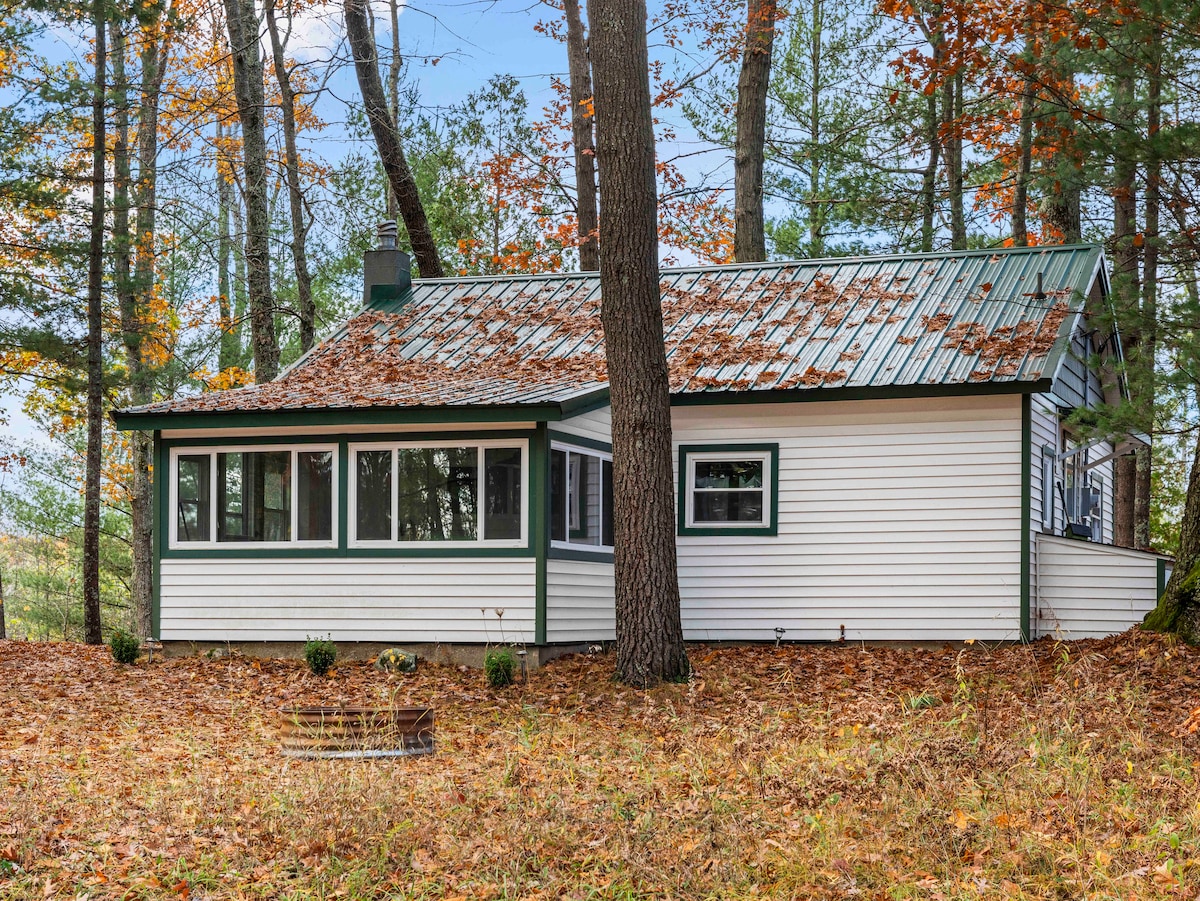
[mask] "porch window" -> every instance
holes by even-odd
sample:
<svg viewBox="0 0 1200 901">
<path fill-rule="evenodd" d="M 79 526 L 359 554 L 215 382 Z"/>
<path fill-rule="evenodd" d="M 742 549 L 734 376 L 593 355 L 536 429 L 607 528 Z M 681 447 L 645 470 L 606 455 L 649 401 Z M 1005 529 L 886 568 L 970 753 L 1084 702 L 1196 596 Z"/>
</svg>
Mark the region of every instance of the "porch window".
<svg viewBox="0 0 1200 901">
<path fill-rule="evenodd" d="M 551 449 L 550 505 L 551 540 L 554 545 L 564 548 L 603 551 L 611 551 L 613 547 L 612 488 L 613 475 L 611 454 L 601 451 L 580 448 L 555 442 Z"/>
<path fill-rule="evenodd" d="M 776 504 L 778 468 L 778 444 L 716 447 L 680 447 L 680 534 L 726 534 L 777 535 L 777 515 Z"/>
<path fill-rule="evenodd" d="M 249 545 L 305 543 L 326 546 L 333 542 L 334 481 L 334 449 L 330 447 L 224 447 L 203 450 L 194 448 L 172 451 L 171 502 L 176 510 L 171 545 Z"/>
<path fill-rule="evenodd" d="M 388 446 L 359 446 L 351 448 L 354 494 L 352 501 L 354 532 L 350 539 L 358 545 L 379 546 L 395 542 L 453 545 L 463 543 L 520 543 L 524 536 L 525 442 L 482 443 L 455 445 L 425 443 Z"/>
</svg>

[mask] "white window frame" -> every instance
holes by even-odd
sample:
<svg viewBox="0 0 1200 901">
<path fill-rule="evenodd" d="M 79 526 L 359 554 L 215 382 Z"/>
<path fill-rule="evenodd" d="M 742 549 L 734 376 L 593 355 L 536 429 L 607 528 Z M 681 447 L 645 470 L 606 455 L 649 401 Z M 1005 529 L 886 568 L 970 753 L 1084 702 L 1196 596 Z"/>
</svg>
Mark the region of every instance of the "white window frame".
<svg viewBox="0 0 1200 901">
<path fill-rule="evenodd" d="M 314 548 L 336 548 L 338 544 L 339 518 L 339 456 L 337 443 L 303 443 L 299 444 L 236 444 L 194 447 L 180 446 L 171 448 L 169 456 L 169 548 L 173 550 L 203 550 L 266 549 L 291 547 Z M 217 541 L 217 531 L 220 512 L 217 505 L 218 491 L 217 454 L 227 453 L 280 452 L 290 451 L 290 539 L 286 541 Z M 332 460 L 331 525 L 331 538 L 327 540 L 299 540 L 298 535 L 298 485 L 299 473 L 296 455 L 301 452 L 329 452 Z M 209 541 L 180 541 L 178 535 L 178 461 L 181 456 L 209 456 Z"/>
<path fill-rule="evenodd" d="M 688 529 L 759 530 L 770 528 L 773 520 L 772 499 L 773 479 L 777 478 L 772 466 L 773 456 L 772 450 L 747 450 L 691 451 L 684 447 L 685 470 L 685 524 Z M 763 497 L 761 521 L 752 522 L 710 521 L 696 521 L 694 513 L 694 500 L 696 491 L 731 491 L 735 489 L 699 489 L 695 487 L 695 463 L 700 462 L 740 462 L 745 461 L 761 461 L 763 465 L 762 489 L 736 489 L 740 491 L 761 490 Z"/>
<path fill-rule="evenodd" d="M 564 502 L 568 505 L 564 513 L 568 541 L 564 541 L 551 539 L 551 547 L 555 549 L 588 552 L 600 554 L 611 554 L 615 551 L 613 545 L 576 543 L 570 541 L 570 466 L 566 465 L 565 470 L 566 481 Z M 560 451 L 589 456 L 612 463 L 612 453 L 572 444 L 563 441 L 551 440 L 551 451 Z M 601 540 L 603 540 L 604 506 L 603 477 L 603 469 L 601 469 L 601 482 L 599 520 L 601 525 Z M 547 523 L 548 532 L 551 528 L 552 516 Z"/>
<path fill-rule="evenodd" d="M 349 548 L 377 549 L 500 548 L 524 548 L 528 546 L 530 493 L 529 478 L 529 439 L 474 439 L 449 438 L 440 440 L 401 442 L 394 441 L 353 443 L 349 444 L 347 522 Z M 448 448 L 477 448 L 477 519 L 479 534 L 484 534 L 485 481 L 483 471 L 486 448 L 516 448 L 521 450 L 521 533 L 519 539 L 488 539 L 481 537 L 471 540 L 421 541 L 398 541 L 398 515 L 397 452 L 403 449 Z M 360 540 L 357 536 L 357 456 L 361 451 L 391 451 L 391 510 L 390 521 L 391 537 L 387 539 Z"/>
<path fill-rule="evenodd" d="M 1051 534 L 1055 534 L 1055 512 L 1058 507 L 1057 491 L 1058 485 L 1057 474 L 1056 451 L 1048 445 L 1043 445 L 1042 450 L 1042 509 L 1041 514 L 1043 531 Z"/>
</svg>

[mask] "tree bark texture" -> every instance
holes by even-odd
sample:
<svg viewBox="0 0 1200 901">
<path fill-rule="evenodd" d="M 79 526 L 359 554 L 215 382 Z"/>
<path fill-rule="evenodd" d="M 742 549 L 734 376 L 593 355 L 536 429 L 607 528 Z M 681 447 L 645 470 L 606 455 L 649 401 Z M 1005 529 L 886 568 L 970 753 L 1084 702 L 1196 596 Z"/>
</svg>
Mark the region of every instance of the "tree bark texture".
<svg viewBox="0 0 1200 901">
<path fill-rule="evenodd" d="M 442 277 L 444 273 L 436 245 L 418 191 L 416 183 L 405 157 L 396 123 L 390 114 L 378 67 L 375 43 L 371 32 L 367 0 L 345 0 L 344 11 L 348 38 L 354 59 L 356 75 L 366 112 L 383 166 L 410 239 L 415 260 L 420 276 L 428 278 Z"/>
<path fill-rule="evenodd" d="M 231 210 L 233 203 L 233 187 L 226 176 L 218 159 L 216 182 L 218 206 L 217 224 L 218 234 L 218 302 L 221 333 L 218 351 L 218 370 L 224 370 L 241 362 L 240 323 L 235 321 L 233 313 L 233 290 L 230 271 L 232 252 L 230 225 Z M 220 155 L 226 132 L 219 117 L 216 123 L 216 144 Z"/>
<path fill-rule="evenodd" d="M 824 244 L 825 204 L 821 199 L 823 173 L 821 156 L 816 150 L 821 146 L 822 134 L 820 110 L 820 98 L 824 88 L 822 66 L 823 33 L 824 27 L 824 0 L 812 0 L 809 49 L 811 73 L 811 81 L 807 124 L 810 152 L 809 195 L 809 256 L 816 258 L 824 256 L 825 250 Z"/>
<path fill-rule="evenodd" d="M 665 357 L 657 253 L 657 203 L 654 143 L 648 80 L 645 0 L 588 0 L 602 206 L 600 252 L 603 327 L 611 392 L 614 488 L 617 674 L 627 684 L 645 686 L 688 677 L 689 665 L 683 643 L 674 536 L 675 520 L 668 371 Z"/>
<path fill-rule="evenodd" d="M 286 63 L 283 44 L 276 21 L 274 7 L 275 0 L 265 0 L 265 14 L 272 48 L 273 64 L 280 92 L 285 142 L 285 164 L 288 189 L 292 236 L 293 263 L 297 281 L 298 311 L 301 352 L 307 352 L 314 344 L 316 312 L 306 254 L 307 227 L 304 220 L 304 204 L 300 186 L 295 113 L 295 97 Z"/>
<path fill-rule="evenodd" d="M 107 54 L 105 0 L 94 0 L 92 12 L 95 32 L 95 82 L 93 87 L 92 186 L 88 274 L 87 331 L 87 438 L 86 445 L 83 556 L 84 638 L 88 644 L 102 644 L 100 612 L 100 492 L 102 453 L 102 304 L 105 215 Z"/>
<path fill-rule="evenodd" d="M 1144 235 L 1140 346 L 1139 355 L 1141 387 L 1138 400 L 1140 416 L 1145 432 L 1153 437 L 1155 427 L 1155 400 L 1156 390 L 1154 364 L 1158 348 L 1157 303 L 1161 205 L 1162 160 L 1159 148 L 1162 108 L 1162 24 L 1156 27 L 1150 43 L 1150 71 L 1147 86 L 1146 108 L 1147 112 L 1146 175 L 1144 201 Z M 1147 550 L 1151 545 L 1150 525 L 1152 482 L 1152 455 L 1149 447 L 1139 447 L 1136 458 L 1136 479 L 1134 503 L 1134 547 Z"/>
<path fill-rule="evenodd" d="M 1176 634 L 1191 644 L 1200 644 L 1200 441 L 1198 441 L 1190 471 L 1183 516 L 1181 524 L 1179 545 L 1173 570 L 1164 592 L 1155 609 L 1148 614 L 1144 622 L 1144 628 Z"/>
<path fill-rule="evenodd" d="M 402 58 L 400 50 L 399 23 L 399 0 L 388 0 L 392 42 L 391 55 L 388 73 L 388 109 L 393 123 L 399 123 L 399 87 L 402 68 Z M 394 222 L 397 217 L 396 199 L 394 191 L 387 191 L 387 219 Z"/>
<path fill-rule="evenodd" d="M 268 200 L 268 178 L 265 127 L 264 69 L 259 46 L 259 26 L 253 0 L 224 0 L 231 49 L 234 86 L 242 132 L 247 234 L 245 244 L 252 341 L 257 383 L 271 381 L 279 371 L 279 352 L 274 323 L 274 305 L 270 277 L 270 224 Z"/>
<path fill-rule="evenodd" d="M 1137 230 L 1136 213 L 1136 164 L 1130 159 L 1117 159 L 1114 164 L 1113 204 L 1114 208 L 1113 249 L 1114 268 L 1113 290 L 1117 319 L 1122 325 L 1126 342 L 1127 375 L 1133 404 L 1139 403 L 1140 387 L 1138 373 L 1140 350 L 1139 293 L 1139 253 L 1134 241 Z M 1114 462 L 1114 544 L 1125 547 L 1135 547 L 1135 503 L 1137 478 L 1136 461 L 1133 456 L 1123 456 Z M 1127 112 L 1132 108 L 1134 93 L 1133 79 L 1122 78 L 1117 84 L 1118 104 Z"/>
<path fill-rule="evenodd" d="M 563 0 L 567 29 L 566 40 L 570 83 L 569 90 L 576 179 L 576 205 L 579 240 L 580 271 L 597 271 L 600 267 L 598 244 L 598 212 L 593 117 L 588 110 L 593 94 L 588 45 L 578 0 Z"/>
<path fill-rule="evenodd" d="M 964 251 L 967 247 L 967 236 L 965 215 L 963 142 L 962 138 L 963 104 L 963 85 L 961 72 L 957 72 L 947 78 L 947 85 L 949 92 L 949 116 L 946 125 L 947 161 L 950 203 L 951 249 Z"/>
<path fill-rule="evenodd" d="M 740 262 L 757 262 L 766 260 L 763 174 L 765 157 L 767 101 L 777 8 L 776 0 L 748 0 L 746 35 L 737 89 L 735 151 L 735 261 Z"/>
<path fill-rule="evenodd" d="M 135 279 L 133 271 L 133 240 L 130 230 L 132 192 L 128 81 L 125 68 L 127 40 L 123 27 L 115 23 L 112 27 L 112 62 L 115 135 L 113 145 L 113 229 L 114 291 L 117 297 L 126 367 L 129 374 L 131 400 L 135 405 L 152 401 L 149 376 L 142 352 L 145 323 L 139 312 L 139 296 L 148 289 L 141 279 Z M 149 637 L 152 626 L 153 558 L 153 531 L 152 486 L 150 476 L 150 434 L 134 430 L 130 435 L 132 473 L 129 488 L 132 567 L 130 589 L 134 618 L 133 627 L 139 636 Z M 152 250 L 139 250 L 138 261 L 153 257 Z M 139 128 L 156 127 L 155 116 Z M 153 262 L 148 266 L 151 289 L 153 285 Z"/>
</svg>

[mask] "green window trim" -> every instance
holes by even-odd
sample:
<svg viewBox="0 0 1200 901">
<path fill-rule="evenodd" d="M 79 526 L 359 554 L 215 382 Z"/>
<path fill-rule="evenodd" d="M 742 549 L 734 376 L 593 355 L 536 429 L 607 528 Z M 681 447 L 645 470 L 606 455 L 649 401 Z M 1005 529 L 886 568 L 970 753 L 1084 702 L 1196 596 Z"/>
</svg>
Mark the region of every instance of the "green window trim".
<svg viewBox="0 0 1200 901">
<path fill-rule="evenodd" d="M 678 536 L 716 536 L 773 537 L 778 535 L 779 443 L 751 443 L 747 444 L 724 444 L 680 445 L 678 449 L 678 491 L 677 496 Z M 744 454 L 761 458 L 767 466 L 763 486 L 764 517 L 760 524 L 739 525 L 711 523 L 696 524 L 691 517 L 692 497 L 690 457 L 706 456 L 715 459 L 734 459 Z"/>
</svg>

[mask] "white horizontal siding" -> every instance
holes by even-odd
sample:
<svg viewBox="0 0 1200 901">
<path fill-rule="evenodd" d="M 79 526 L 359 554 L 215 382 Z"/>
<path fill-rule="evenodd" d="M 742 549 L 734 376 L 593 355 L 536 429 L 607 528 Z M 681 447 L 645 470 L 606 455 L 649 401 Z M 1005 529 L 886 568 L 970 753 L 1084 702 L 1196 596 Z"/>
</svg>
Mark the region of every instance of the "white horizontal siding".
<svg viewBox="0 0 1200 901">
<path fill-rule="evenodd" d="M 611 408 L 607 406 L 565 419 L 559 422 L 551 423 L 551 431 L 580 436 L 603 442 L 611 442 Z"/>
<path fill-rule="evenodd" d="M 676 444 L 780 443 L 778 537 L 679 537 L 678 551 L 684 632 L 688 640 L 773 639 L 778 626 L 787 640 L 831 640 L 844 635 L 849 640 L 1014 639 L 1020 635 L 1021 405 L 1016 396 L 823 403 L 679 407 L 672 410 Z"/>
<path fill-rule="evenodd" d="M 535 561 L 531 558 L 475 558 L 401 559 L 367 558 L 182 560 L 166 558 L 161 561 L 161 637 L 165 640 L 304 640 L 310 636 L 330 634 L 335 641 L 484 642 L 534 641 Z"/>
<path fill-rule="evenodd" d="M 575 642 L 615 639 L 615 589 L 612 563 L 552 559 L 547 560 L 547 609 L 546 618 L 548 642 Z"/>
<path fill-rule="evenodd" d="M 1102 637 L 1120 632 L 1141 621 L 1157 602 L 1157 571 L 1158 559 L 1155 555 L 1092 543 L 1042 535 L 1038 537 L 1037 612 L 1036 635 L 1058 635 L 1067 639 Z"/>
</svg>

